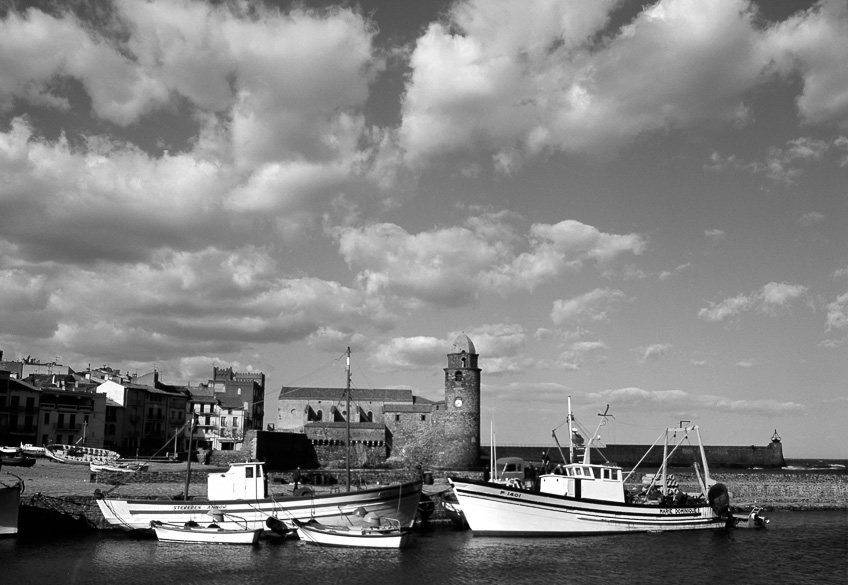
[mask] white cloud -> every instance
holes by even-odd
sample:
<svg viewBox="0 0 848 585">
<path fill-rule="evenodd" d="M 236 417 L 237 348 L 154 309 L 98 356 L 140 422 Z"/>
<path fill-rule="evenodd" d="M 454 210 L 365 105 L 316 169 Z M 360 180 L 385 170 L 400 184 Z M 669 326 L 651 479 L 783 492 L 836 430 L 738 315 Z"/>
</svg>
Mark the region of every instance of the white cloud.
<svg viewBox="0 0 848 585">
<path fill-rule="evenodd" d="M 842 128 L 848 128 L 848 76 L 844 60 L 848 50 L 848 5 L 840 0 L 823 0 L 812 7 L 775 26 L 764 38 L 764 49 L 774 56 L 777 68 L 787 76 L 799 74 L 803 85 L 802 93 L 796 100 L 801 119 L 810 124 L 822 124 L 833 123 Z"/>
<path fill-rule="evenodd" d="M 772 282 L 765 285 L 758 291 L 747 295 L 741 294 L 716 303 L 711 302 L 709 307 L 700 309 L 698 313 L 698 317 L 711 322 L 718 322 L 737 317 L 742 313 L 754 308 L 763 313 L 774 315 L 789 308 L 792 302 L 807 295 L 808 289 L 804 286 L 784 282 L 782 283 Z"/>
<path fill-rule="evenodd" d="M 624 253 L 640 254 L 644 248 L 644 240 L 637 234 L 620 235 L 603 233 L 595 228 L 573 220 L 567 220 L 554 224 L 534 224 L 524 238 L 500 216 L 475 217 L 464 227 L 439 228 L 412 235 L 398 225 L 385 223 L 356 227 L 335 227 L 329 231 L 339 243 L 339 249 L 346 262 L 359 270 L 357 277 L 365 290 L 438 305 L 456 306 L 470 303 L 480 294 L 492 292 L 508 293 L 520 290 L 532 290 L 540 284 L 552 281 L 568 271 L 580 270 L 587 260 L 603 264 Z"/>
<path fill-rule="evenodd" d="M 719 242 L 725 238 L 725 231 L 718 229 L 709 229 L 704 231 L 704 235 L 710 240 L 714 242 Z"/>
<path fill-rule="evenodd" d="M 556 150 L 601 152 L 617 148 L 643 134 L 671 127 L 687 127 L 709 120 L 734 123 L 747 119 L 746 93 L 762 81 L 761 73 L 773 57 L 764 50 L 750 5 L 744 2 L 667 0 L 645 9 L 620 31 L 608 31 L 608 16 L 616 3 L 544 2 L 470 0 L 454 4 L 445 23 L 432 24 L 416 44 L 410 62 L 412 72 L 406 88 L 400 138 L 412 162 L 477 145 L 492 152 L 501 169 L 512 171 L 524 158 Z M 645 74 L 645 63 L 650 63 L 651 74 Z"/>
<path fill-rule="evenodd" d="M 674 413 L 685 413 L 693 418 L 704 412 L 722 412 L 766 417 L 802 413 L 806 412 L 806 407 L 798 403 L 790 402 L 780 402 L 773 400 L 741 400 L 712 395 L 697 395 L 680 390 L 658 391 L 650 391 L 634 387 L 629 387 L 588 394 L 587 401 L 609 403 L 620 409 L 625 408 L 640 411 Z"/>
<path fill-rule="evenodd" d="M 551 318 L 554 324 L 558 325 L 585 320 L 596 321 L 604 321 L 608 320 L 610 312 L 626 297 L 622 291 L 608 288 L 597 288 L 582 295 L 568 299 L 559 299 L 554 302 Z"/>
<path fill-rule="evenodd" d="M 799 220 L 800 224 L 805 227 L 809 227 L 818 223 L 824 221 L 825 217 L 823 214 L 816 212 L 809 212 L 803 214 Z"/>
<path fill-rule="evenodd" d="M 827 305 L 826 329 L 829 331 L 835 329 L 841 329 L 848 328 L 848 292 L 840 295 L 832 302 Z"/>
<path fill-rule="evenodd" d="M 672 344 L 668 343 L 662 344 L 652 344 L 639 348 L 639 352 L 641 355 L 640 362 L 644 363 L 650 360 L 658 360 L 664 357 L 672 347 Z"/>
</svg>

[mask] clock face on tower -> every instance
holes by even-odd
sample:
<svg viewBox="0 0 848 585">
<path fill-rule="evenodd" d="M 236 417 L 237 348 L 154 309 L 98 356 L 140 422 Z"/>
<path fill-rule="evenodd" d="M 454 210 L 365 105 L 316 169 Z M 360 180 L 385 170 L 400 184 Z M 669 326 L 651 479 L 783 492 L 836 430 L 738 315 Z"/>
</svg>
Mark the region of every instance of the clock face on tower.
<svg viewBox="0 0 848 585">
<path fill-rule="evenodd" d="M 462 402 L 463 403 L 461 398 L 456 398 L 454 402 L 455 407 L 459 408 L 460 407 L 462 406 Z"/>
</svg>

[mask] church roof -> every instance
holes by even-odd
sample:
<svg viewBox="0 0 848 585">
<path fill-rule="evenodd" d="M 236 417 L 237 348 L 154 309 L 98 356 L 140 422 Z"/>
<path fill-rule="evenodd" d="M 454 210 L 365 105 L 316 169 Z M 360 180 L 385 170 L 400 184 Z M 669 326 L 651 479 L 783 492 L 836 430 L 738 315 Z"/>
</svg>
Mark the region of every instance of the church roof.
<svg viewBox="0 0 848 585">
<path fill-rule="evenodd" d="M 279 396 L 279 400 L 323 400 L 340 401 L 345 399 L 345 388 L 338 388 L 282 387 Z M 407 389 L 359 389 L 353 388 L 351 392 L 351 399 L 355 401 L 367 401 L 389 403 L 413 403 L 412 391 Z"/>
<path fill-rule="evenodd" d="M 468 336 L 464 334 L 460 334 L 453 343 L 452 348 L 452 353 L 459 353 L 476 354 L 476 350 L 474 345 Z"/>
</svg>

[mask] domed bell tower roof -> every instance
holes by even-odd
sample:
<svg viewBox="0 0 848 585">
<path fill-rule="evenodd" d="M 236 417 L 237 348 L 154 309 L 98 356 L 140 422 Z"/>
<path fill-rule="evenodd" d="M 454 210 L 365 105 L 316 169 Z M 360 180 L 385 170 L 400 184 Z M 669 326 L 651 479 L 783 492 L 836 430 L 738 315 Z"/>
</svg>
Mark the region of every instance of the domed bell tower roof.
<svg viewBox="0 0 848 585">
<path fill-rule="evenodd" d="M 476 349 L 473 343 L 468 336 L 464 334 L 460 334 L 455 340 L 452 345 L 453 353 L 460 353 L 464 352 L 468 354 L 476 354 Z"/>
</svg>

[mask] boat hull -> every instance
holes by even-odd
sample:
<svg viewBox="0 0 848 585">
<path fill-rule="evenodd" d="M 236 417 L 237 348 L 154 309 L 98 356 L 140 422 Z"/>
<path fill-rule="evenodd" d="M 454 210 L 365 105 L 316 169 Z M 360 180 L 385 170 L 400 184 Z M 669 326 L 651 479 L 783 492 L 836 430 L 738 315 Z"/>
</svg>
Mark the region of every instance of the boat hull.
<svg viewBox="0 0 848 585">
<path fill-rule="evenodd" d="M 298 537 L 305 543 L 337 547 L 399 549 L 408 546 L 412 538 L 412 533 L 410 528 L 396 529 L 382 529 L 352 526 L 330 526 L 317 523 L 307 523 L 297 522 Z"/>
<path fill-rule="evenodd" d="M 260 529 L 248 529 L 232 530 L 219 528 L 187 527 L 182 527 L 159 525 L 154 525 L 153 529 L 159 541 L 164 542 L 210 544 L 256 544 L 262 532 Z"/>
<path fill-rule="evenodd" d="M 725 522 L 707 505 L 669 507 L 654 505 L 616 503 L 542 494 L 490 483 L 452 481 L 456 495 L 467 523 L 475 535 L 526 536 L 570 536 L 641 532 L 691 530 L 724 528 Z"/>
<path fill-rule="evenodd" d="M 43 454 L 50 459 L 67 464 L 77 464 L 88 465 L 92 462 L 96 464 L 114 464 L 121 456 L 116 452 L 104 449 L 89 447 L 81 447 L 73 445 L 67 445 L 55 444 L 46 446 Z"/>
<path fill-rule="evenodd" d="M 153 520 L 171 524 L 182 524 L 192 521 L 202 524 L 209 521 L 208 513 L 212 507 L 223 514 L 223 521 L 216 522 L 224 529 L 246 528 L 253 529 L 264 529 L 269 518 L 275 518 L 292 527 L 294 519 L 306 521 L 312 518 L 330 524 L 346 522 L 345 517 L 354 515 L 359 507 L 385 518 L 397 520 L 401 526 L 411 526 L 414 522 L 423 482 L 416 481 L 394 485 L 349 492 L 317 494 L 253 500 L 168 500 L 103 498 L 96 501 L 107 523 L 114 527 L 130 530 L 149 530 Z"/>
</svg>

